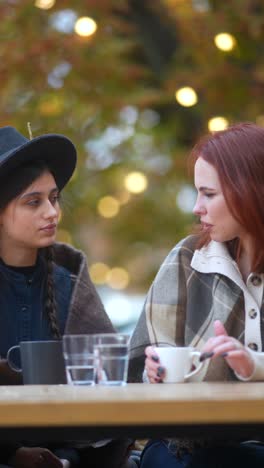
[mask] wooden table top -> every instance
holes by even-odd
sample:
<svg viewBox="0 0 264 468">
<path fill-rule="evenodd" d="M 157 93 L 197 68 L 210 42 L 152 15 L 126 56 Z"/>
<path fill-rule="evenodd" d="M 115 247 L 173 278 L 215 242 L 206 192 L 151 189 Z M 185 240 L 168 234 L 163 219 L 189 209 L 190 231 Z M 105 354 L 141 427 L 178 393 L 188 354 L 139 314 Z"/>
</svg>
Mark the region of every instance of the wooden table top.
<svg viewBox="0 0 264 468">
<path fill-rule="evenodd" d="M 0 427 L 32 427 L 37 426 L 48 427 L 69 426 L 126 425 L 135 426 L 157 424 L 186 424 L 259 423 L 264 424 L 264 383 L 203 383 L 171 384 L 129 384 L 124 387 L 106 387 L 100 386 L 88 387 L 61 385 L 55 386 L 0 386 Z"/>
</svg>

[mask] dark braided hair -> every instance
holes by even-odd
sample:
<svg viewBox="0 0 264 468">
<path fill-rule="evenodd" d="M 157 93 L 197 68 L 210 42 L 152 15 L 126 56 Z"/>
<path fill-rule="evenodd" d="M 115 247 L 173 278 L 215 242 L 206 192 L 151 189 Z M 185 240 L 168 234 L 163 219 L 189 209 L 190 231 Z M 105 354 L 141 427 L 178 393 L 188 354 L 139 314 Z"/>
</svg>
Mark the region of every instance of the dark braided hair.
<svg viewBox="0 0 264 468">
<path fill-rule="evenodd" d="M 61 339 L 61 334 L 59 329 L 58 322 L 56 316 L 56 304 L 54 292 L 53 270 L 53 265 L 54 253 L 53 248 L 54 247 L 50 246 L 45 248 L 45 254 L 47 267 L 46 294 L 45 308 L 45 312 L 48 318 L 51 330 L 54 338 L 57 339 Z"/>
<path fill-rule="evenodd" d="M 40 161 L 30 162 L 20 167 L 19 167 L 10 174 L 6 176 L 4 180 L 0 180 L 0 211 L 2 211 L 11 201 L 17 197 L 30 185 L 45 172 L 52 172 L 45 161 L 38 160 Z M 61 339 L 61 334 L 59 330 L 58 322 L 56 316 L 56 304 L 54 291 L 53 272 L 53 247 L 52 246 L 41 249 L 42 257 L 46 263 L 47 269 L 46 291 L 46 295 L 44 307 L 44 313 L 46 313 L 54 339 Z"/>
</svg>

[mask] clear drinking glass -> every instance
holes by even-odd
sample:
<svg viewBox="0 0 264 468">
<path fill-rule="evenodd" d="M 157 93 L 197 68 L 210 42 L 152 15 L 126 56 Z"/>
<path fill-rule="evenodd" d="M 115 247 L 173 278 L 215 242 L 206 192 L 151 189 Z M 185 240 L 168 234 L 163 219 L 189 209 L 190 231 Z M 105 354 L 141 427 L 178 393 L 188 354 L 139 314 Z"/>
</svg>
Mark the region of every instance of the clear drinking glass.
<svg viewBox="0 0 264 468">
<path fill-rule="evenodd" d="M 100 385 L 126 385 L 127 380 L 128 362 L 128 353 L 129 335 L 117 333 L 118 334 L 98 334 L 94 335 L 94 351 L 97 361 L 97 383 Z"/>
<path fill-rule="evenodd" d="M 95 385 L 96 367 L 94 349 L 94 342 L 93 335 L 63 335 L 63 353 L 65 364 L 67 380 L 68 384 L 75 385 Z"/>
</svg>

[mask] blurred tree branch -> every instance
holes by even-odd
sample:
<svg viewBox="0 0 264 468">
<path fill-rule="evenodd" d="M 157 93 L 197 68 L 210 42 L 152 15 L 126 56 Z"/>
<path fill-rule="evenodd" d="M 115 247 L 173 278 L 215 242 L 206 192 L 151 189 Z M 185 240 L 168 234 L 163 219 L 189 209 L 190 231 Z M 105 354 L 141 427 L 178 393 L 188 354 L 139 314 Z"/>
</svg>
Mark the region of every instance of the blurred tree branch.
<svg viewBox="0 0 264 468">
<path fill-rule="evenodd" d="M 26 122 L 31 121 L 33 135 L 50 132 L 65 133 L 77 144 L 79 154 L 78 169 L 66 192 L 61 237 L 70 240 L 87 251 L 91 262 L 102 261 L 111 266 L 119 265 L 127 269 L 131 277 L 130 288 L 146 290 L 164 256 L 176 241 L 188 232 L 193 222 L 191 213 L 182 209 L 176 201 L 181 190 L 192 183 L 186 169 L 186 159 L 190 148 L 199 136 L 208 130 L 208 119 L 221 115 L 230 123 L 240 120 L 253 120 L 263 125 L 264 53 L 264 3 L 259 0 L 231 0 L 224 2 L 213 0 L 76 0 L 59 0 L 50 10 L 41 10 L 30 0 L 0 2 L 0 126 L 12 124 L 27 135 Z M 109 220 L 98 214 L 98 202 L 104 195 L 110 195 L 121 201 L 127 194 L 123 184 L 126 175 L 132 171 L 141 171 L 148 179 L 147 190 L 120 203 L 118 215 Z M 61 14 L 78 17 L 90 16 L 97 22 L 98 28 L 95 34 L 88 38 L 78 36 L 72 27 L 66 31 L 55 27 L 56 19 Z M 175 91 L 184 86 L 192 86 L 198 96 L 198 103 L 191 107 L 182 107 L 175 99 Z M 235 48 L 229 52 L 218 49 L 215 45 L 214 36 L 221 32 L 232 34 L 235 39 Z"/>
</svg>

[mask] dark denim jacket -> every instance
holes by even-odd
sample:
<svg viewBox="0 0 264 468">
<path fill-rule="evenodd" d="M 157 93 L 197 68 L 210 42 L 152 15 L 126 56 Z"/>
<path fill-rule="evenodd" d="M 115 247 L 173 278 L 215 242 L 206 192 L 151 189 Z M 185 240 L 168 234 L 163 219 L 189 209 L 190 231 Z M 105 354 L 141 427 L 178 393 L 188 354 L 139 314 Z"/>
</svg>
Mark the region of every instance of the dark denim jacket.
<svg viewBox="0 0 264 468">
<path fill-rule="evenodd" d="M 36 266 L 32 271 L 24 269 L 23 273 L 17 269 L 10 268 L 0 261 L 0 353 L 1 357 L 6 357 L 7 352 L 10 347 L 17 344 L 21 341 L 36 340 L 44 340 L 53 338 L 43 306 L 45 302 L 46 268 L 42 259 L 38 258 Z M 55 292 L 57 317 L 61 334 L 63 334 L 67 318 L 72 291 L 72 286 L 70 272 L 65 268 L 61 266 L 55 265 L 53 273 Z M 7 463 L 9 458 L 23 443 L 15 443 L 1 445 L 1 462 Z M 60 448 L 58 456 L 71 460 L 73 467 L 78 457 L 77 450 L 70 448 Z M 19 365 L 19 359 L 17 354 L 17 365 Z"/>
<path fill-rule="evenodd" d="M 44 340 L 53 338 L 44 309 L 45 300 L 46 268 L 42 259 L 38 258 L 37 264 L 32 273 L 21 273 L 5 265 L 1 261 L 0 266 L 0 356 L 5 358 L 7 352 L 10 347 L 17 344 L 21 341 L 36 340 Z M 57 317 L 61 334 L 63 334 L 68 313 L 72 290 L 71 277 L 69 271 L 61 266 L 55 265 L 53 276 L 54 281 L 57 310 Z"/>
</svg>

